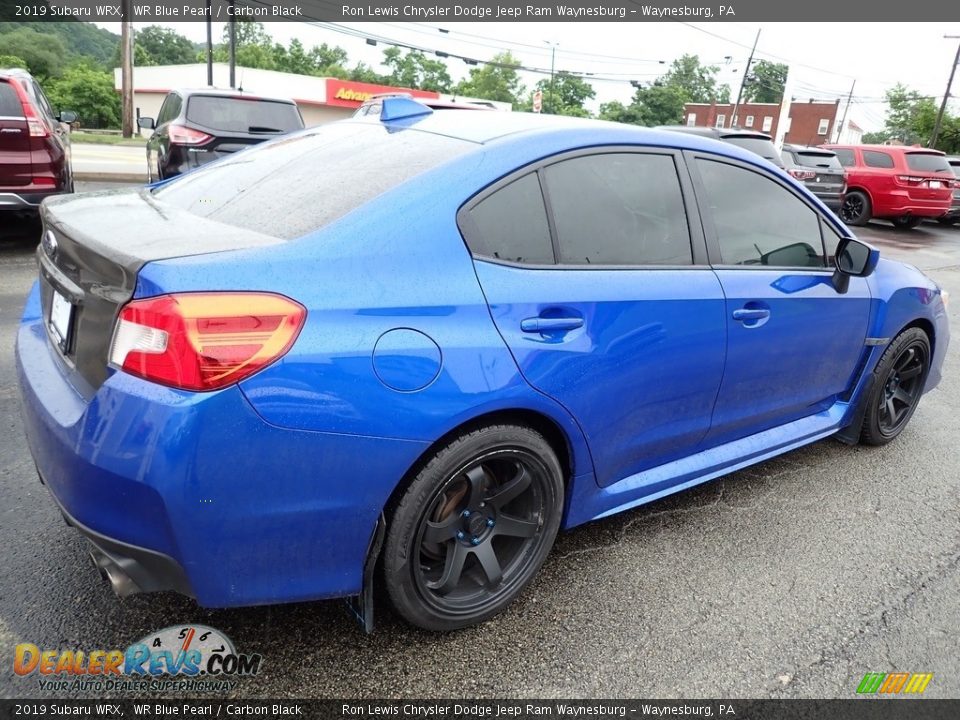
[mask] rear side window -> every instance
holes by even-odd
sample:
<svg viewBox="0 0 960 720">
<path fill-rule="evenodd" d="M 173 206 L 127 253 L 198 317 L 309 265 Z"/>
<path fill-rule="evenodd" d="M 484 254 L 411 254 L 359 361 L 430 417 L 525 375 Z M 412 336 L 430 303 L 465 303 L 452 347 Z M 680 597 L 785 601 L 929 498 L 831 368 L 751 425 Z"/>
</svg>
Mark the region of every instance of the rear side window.
<svg viewBox="0 0 960 720">
<path fill-rule="evenodd" d="M 894 163 L 893 158 L 887 153 L 878 151 L 862 150 L 865 166 L 880 168 L 894 168 Z"/>
<path fill-rule="evenodd" d="M 554 258 L 548 222 L 539 180 L 536 173 L 531 173 L 499 189 L 482 200 L 469 211 L 467 225 L 463 230 L 471 251 L 475 254 L 519 263 L 538 264 L 553 264 Z"/>
<path fill-rule="evenodd" d="M 0 80 L 0 117 L 23 117 L 24 115 L 22 106 L 18 95 L 14 87 L 8 82 Z"/>
<path fill-rule="evenodd" d="M 180 177 L 153 192 L 158 199 L 203 217 L 277 237 L 289 239 L 299 237 L 341 217 L 379 195 L 476 147 L 473 142 L 417 131 L 390 132 L 380 123 L 334 123 L 263 144 Z"/>
<path fill-rule="evenodd" d="M 250 99 L 199 95 L 190 97 L 188 101 L 186 117 L 188 121 L 216 131 L 250 133 L 262 132 L 266 133 L 277 132 L 283 133 L 302 128 L 303 123 L 296 105 L 288 103 Z"/>
<path fill-rule="evenodd" d="M 177 93 L 171 93 L 166 98 L 162 106 L 158 117 L 156 123 L 158 125 L 171 121 L 177 118 L 180 112 L 182 105 L 182 99 Z"/>
<path fill-rule="evenodd" d="M 851 167 L 856 165 L 854 151 L 850 149 L 845 149 L 839 148 L 834 150 L 842 167 Z"/>
<path fill-rule="evenodd" d="M 952 172 L 949 164 L 943 155 L 928 153 L 906 153 L 907 166 L 912 170 L 922 172 Z"/>
<path fill-rule="evenodd" d="M 574 158 L 548 166 L 545 170 L 546 185 L 555 222 L 560 263 L 582 265 L 690 265 L 692 261 L 690 238 L 679 179 L 673 157 L 669 155 L 630 153 L 613 153 Z"/>
<path fill-rule="evenodd" d="M 826 266 L 818 215 L 797 197 L 775 181 L 757 172 L 717 161 L 698 159 L 697 164 L 706 192 L 706 202 L 714 223 L 722 264 L 729 265 L 817 268 Z"/>
</svg>

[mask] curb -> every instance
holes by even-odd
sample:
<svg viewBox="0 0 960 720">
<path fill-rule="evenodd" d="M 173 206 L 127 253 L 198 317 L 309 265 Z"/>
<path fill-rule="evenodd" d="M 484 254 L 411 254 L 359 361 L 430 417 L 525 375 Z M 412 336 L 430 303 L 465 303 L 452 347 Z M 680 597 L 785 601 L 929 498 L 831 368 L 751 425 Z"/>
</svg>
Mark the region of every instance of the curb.
<svg viewBox="0 0 960 720">
<path fill-rule="evenodd" d="M 148 181 L 146 173 L 120 173 L 98 172 L 78 172 L 74 171 L 73 176 L 75 181 L 84 182 L 116 182 L 138 184 L 144 184 Z"/>
</svg>

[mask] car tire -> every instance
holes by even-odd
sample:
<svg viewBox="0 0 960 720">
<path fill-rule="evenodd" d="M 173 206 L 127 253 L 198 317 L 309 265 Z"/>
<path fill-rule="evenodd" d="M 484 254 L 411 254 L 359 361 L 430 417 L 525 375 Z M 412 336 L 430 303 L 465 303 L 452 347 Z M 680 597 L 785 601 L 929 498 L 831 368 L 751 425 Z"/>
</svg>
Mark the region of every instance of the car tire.
<svg viewBox="0 0 960 720">
<path fill-rule="evenodd" d="M 867 408 L 861 433 L 861 442 L 872 445 L 883 445 L 895 439 L 906 426 L 915 410 L 923 391 L 930 365 L 931 349 L 929 338 L 924 331 L 918 328 L 909 328 L 897 336 L 889 345 L 874 370 L 874 382 L 867 400 Z"/>
<path fill-rule="evenodd" d="M 431 631 L 451 631 L 479 623 L 503 611 L 530 582 L 550 551 L 560 525 L 564 495 L 563 471 L 555 452 L 543 436 L 530 428 L 514 425 L 492 425 L 466 432 L 439 449 L 417 474 L 390 515 L 383 559 L 383 575 L 390 600 L 399 615 L 412 624 Z"/>
<path fill-rule="evenodd" d="M 913 229 L 920 225 L 923 219 L 922 217 L 910 216 L 902 216 L 891 220 L 894 226 L 900 229 Z"/>
<path fill-rule="evenodd" d="M 844 198 L 840 210 L 840 217 L 847 224 L 857 226 L 861 226 L 867 224 L 871 218 L 872 209 L 869 197 L 864 192 L 857 190 L 847 192 Z"/>
</svg>

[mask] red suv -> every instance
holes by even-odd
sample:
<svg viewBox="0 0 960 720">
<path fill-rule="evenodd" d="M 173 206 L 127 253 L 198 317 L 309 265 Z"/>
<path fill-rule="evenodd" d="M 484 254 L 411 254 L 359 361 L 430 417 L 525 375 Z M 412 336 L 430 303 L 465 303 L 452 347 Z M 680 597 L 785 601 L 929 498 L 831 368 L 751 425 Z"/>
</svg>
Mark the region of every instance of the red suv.
<svg viewBox="0 0 960 720">
<path fill-rule="evenodd" d="M 954 177 L 943 152 L 916 147 L 876 145 L 822 145 L 836 153 L 847 174 L 848 189 L 840 209 L 840 217 L 849 225 L 863 225 L 873 218 L 888 219 L 897 227 L 914 228 L 925 218 L 935 219 L 942 216 L 950 209 Z"/>
<path fill-rule="evenodd" d="M 40 203 L 46 196 L 73 191 L 73 183 L 69 152 L 69 135 L 61 124 L 76 121 L 76 114 L 72 112 L 55 113 L 36 81 L 25 70 L 0 70 L 0 211 L 12 210 L 35 214 Z"/>
</svg>

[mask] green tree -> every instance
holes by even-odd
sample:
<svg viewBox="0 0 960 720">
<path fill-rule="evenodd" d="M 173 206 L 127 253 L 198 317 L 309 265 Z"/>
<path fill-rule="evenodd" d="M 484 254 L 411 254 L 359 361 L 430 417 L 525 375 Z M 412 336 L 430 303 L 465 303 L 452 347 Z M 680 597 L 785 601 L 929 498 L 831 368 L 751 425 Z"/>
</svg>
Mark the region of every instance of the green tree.
<svg viewBox="0 0 960 720">
<path fill-rule="evenodd" d="M 365 82 L 375 84 L 388 84 L 389 78 L 378 73 L 369 66 L 359 61 L 356 66 L 343 76 L 338 75 L 334 77 L 341 77 L 359 82 Z"/>
<path fill-rule="evenodd" d="M 108 128 L 119 127 L 121 114 L 120 95 L 115 91 L 113 74 L 82 61 L 66 69 L 60 78 L 49 80 L 44 83 L 44 89 L 54 107 L 58 110 L 71 110 L 77 112 L 79 122 L 85 127 Z"/>
<path fill-rule="evenodd" d="M 596 93 L 592 86 L 582 78 L 564 71 L 560 71 L 554 75 L 552 86 L 549 78 L 541 79 L 537 84 L 534 91 L 538 90 L 542 93 L 543 113 L 580 117 L 589 117 L 590 113 L 584 106 L 587 100 L 594 98 Z M 527 100 L 520 109 L 527 110 L 532 109 L 532 100 L 533 92 L 531 92 Z"/>
<path fill-rule="evenodd" d="M 62 69 L 67 51 L 63 42 L 57 35 L 37 32 L 32 29 L 20 28 L 4 34 L 0 36 L 0 47 L 5 55 L 11 55 L 22 59 L 31 73 L 39 78 L 48 78 L 58 76 Z"/>
<path fill-rule="evenodd" d="M 921 95 L 916 91 L 910 90 L 902 84 L 898 84 L 886 92 L 887 108 L 885 126 L 890 136 L 899 140 L 905 144 L 926 144 L 930 139 L 938 110 L 933 98 Z M 944 115 L 948 125 L 951 119 L 949 115 Z"/>
<path fill-rule="evenodd" d="M 865 144 L 882 144 L 891 138 L 889 131 L 877 131 L 873 132 L 868 132 L 863 134 L 862 141 Z"/>
<path fill-rule="evenodd" d="M 416 89 L 429 90 L 446 93 L 450 91 L 453 84 L 445 63 L 439 60 L 429 58 L 420 51 L 410 50 L 403 54 L 400 48 L 391 47 L 384 50 L 384 58 L 383 63 L 390 71 L 388 78 L 389 84 Z"/>
<path fill-rule="evenodd" d="M 695 103 L 708 103 L 715 101 L 722 103 L 730 102 L 730 91 L 729 86 L 718 87 L 716 76 L 720 68 L 716 66 L 708 66 L 701 64 L 698 55 L 685 54 L 672 62 L 669 70 L 659 80 L 660 85 L 678 89 L 684 97 L 684 102 Z"/>
<path fill-rule="evenodd" d="M 468 77 L 458 84 L 455 91 L 457 94 L 490 100 L 511 103 L 517 105 L 525 89 L 520 80 L 518 69 L 521 63 L 507 51 L 496 55 L 481 67 L 471 69 Z"/>
<path fill-rule="evenodd" d="M 27 64 L 22 58 L 12 55 L 0 54 L 0 68 L 18 68 L 27 69 Z"/>
<path fill-rule="evenodd" d="M 600 105 L 598 117 L 603 120 L 631 124 L 641 125 L 640 107 L 632 101 L 628 106 L 619 101 L 611 101 Z"/>
<path fill-rule="evenodd" d="M 190 40 L 171 29 L 154 25 L 150 25 L 138 31 L 135 36 L 135 48 L 142 48 L 149 59 L 147 64 L 156 65 L 171 65 L 192 63 L 196 61 L 196 49 Z"/>
<path fill-rule="evenodd" d="M 774 63 L 767 60 L 759 60 L 753 66 L 744 89 L 744 102 L 763 103 L 779 103 L 783 98 L 789 67 L 782 63 Z"/>
</svg>

